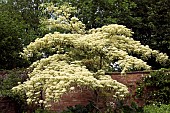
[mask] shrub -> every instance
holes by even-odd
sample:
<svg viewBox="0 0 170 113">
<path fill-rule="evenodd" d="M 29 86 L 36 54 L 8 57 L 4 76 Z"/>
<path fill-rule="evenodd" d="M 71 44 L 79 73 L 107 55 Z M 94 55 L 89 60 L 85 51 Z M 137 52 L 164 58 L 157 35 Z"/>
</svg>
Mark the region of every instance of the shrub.
<svg viewBox="0 0 170 113">
<path fill-rule="evenodd" d="M 156 105 L 163 104 L 169 104 L 170 102 L 170 73 L 166 71 L 163 69 L 156 71 L 151 73 L 143 78 L 142 82 L 139 85 L 137 89 L 137 97 L 139 97 L 143 99 L 144 99 L 146 104 L 158 104 Z"/>
<path fill-rule="evenodd" d="M 105 113 L 112 113 L 110 112 L 117 113 L 143 113 L 143 108 L 138 106 L 135 102 L 131 102 L 131 104 L 130 105 L 126 104 L 122 101 L 119 101 L 116 105 L 116 106 L 114 110 L 115 111 L 109 111 Z"/>
<path fill-rule="evenodd" d="M 26 80 L 27 76 L 27 73 L 25 69 L 16 69 L 12 70 L 5 70 L 1 72 L 4 74 L 0 75 L 0 95 L 1 97 L 5 96 L 9 96 L 10 94 L 11 92 L 12 94 L 11 90 L 13 87 L 18 85 L 18 82 L 22 82 Z"/>
<path fill-rule="evenodd" d="M 19 113 L 23 111 L 25 108 L 26 110 L 26 105 L 24 101 L 25 101 L 24 98 L 25 97 L 21 97 L 17 94 L 14 94 L 11 89 L 19 83 L 17 82 L 22 82 L 26 80 L 27 76 L 27 73 L 25 69 L 16 69 L 12 70 L 5 70 L 1 72 L 5 75 L 4 76 L 0 75 L 0 97 L 6 99 L 8 99 L 15 103 L 16 107 L 17 107 L 17 111 L 15 112 Z"/>
</svg>

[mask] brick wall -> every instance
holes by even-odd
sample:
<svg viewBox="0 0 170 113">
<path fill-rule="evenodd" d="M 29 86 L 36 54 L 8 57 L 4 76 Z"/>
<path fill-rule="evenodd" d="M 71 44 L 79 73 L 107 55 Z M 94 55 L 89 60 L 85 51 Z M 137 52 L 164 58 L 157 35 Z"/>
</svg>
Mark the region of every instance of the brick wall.
<svg viewBox="0 0 170 113">
<path fill-rule="evenodd" d="M 77 89 L 73 92 L 71 92 L 67 94 L 64 94 L 61 99 L 60 102 L 57 103 L 52 105 L 51 110 L 58 111 L 62 111 L 62 110 L 67 108 L 67 106 L 73 106 L 78 104 L 83 105 L 87 105 L 89 102 L 89 100 L 93 100 L 95 99 L 94 94 L 93 92 L 86 89 Z M 121 83 L 126 84 L 129 89 L 131 96 L 127 99 L 127 103 L 130 103 L 132 101 L 136 101 L 136 103 L 140 106 L 144 105 L 143 104 L 143 103 L 142 99 L 137 99 L 133 98 L 135 97 L 135 90 L 137 86 L 137 81 L 140 81 L 142 77 L 150 73 L 151 72 L 145 72 L 139 71 L 137 72 L 132 72 L 125 74 L 127 75 L 122 75 L 119 73 L 107 73 L 115 80 L 116 80 Z"/>
<path fill-rule="evenodd" d="M 138 72 L 130 72 L 125 75 L 121 75 L 118 73 L 112 73 L 111 77 L 119 82 L 124 84 L 128 87 L 130 94 L 129 98 L 127 99 L 127 103 L 132 103 L 130 102 L 135 101 L 138 105 L 139 106 L 143 106 L 144 104 L 144 102 L 142 98 L 140 98 L 136 99 L 135 96 L 135 92 L 138 84 L 137 83 L 141 81 L 139 80 L 143 79 L 141 78 L 149 74 L 151 72 L 136 71 Z"/>
<path fill-rule="evenodd" d="M 57 111 L 59 112 L 65 109 L 69 106 L 72 106 L 80 104 L 81 105 L 86 105 L 88 104 L 90 100 L 94 100 L 95 99 L 94 92 L 87 89 L 76 88 L 75 91 L 73 91 L 63 95 L 58 103 L 53 103 L 51 107 L 52 112 L 53 111 Z M 112 78 L 128 86 L 131 96 L 128 100 L 130 102 L 131 100 L 135 100 L 141 107 L 143 105 L 143 101 L 139 99 L 137 100 L 134 98 L 135 94 L 135 90 L 137 86 L 136 82 L 140 80 L 141 78 L 147 74 L 149 74 L 149 72 L 130 72 L 132 73 L 128 73 L 125 75 L 120 75 L 120 73 L 109 73 L 109 76 L 110 74 Z M 3 101 L 0 101 L 0 106 L 3 106 L 4 106 L 4 103 Z M 11 108 L 11 110 L 14 110 L 14 108 Z M 6 101 L 6 105 L 8 105 L 7 103 Z M 0 108 L 1 110 L 2 108 L 0 107 Z M 4 77 L 4 72 L 3 75 Z M 2 107 L 4 108 L 6 107 Z"/>
<path fill-rule="evenodd" d="M 0 113 L 18 113 L 16 111 L 17 107 L 16 107 L 15 103 L 8 98 L 4 98 L 0 97 Z"/>
<path fill-rule="evenodd" d="M 69 106 L 81 105 L 85 105 L 84 106 L 88 104 L 90 100 L 93 100 L 94 98 L 93 92 L 85 88 L 81 89 L 82 88 L 75 88 L 75 90 L 71 92 L 67 93 L 63 95 L 58 103 L 52 103 L 51 110 L 54 111 L 60 112 L 61 111 L 65 109 Z"/>
</svg>

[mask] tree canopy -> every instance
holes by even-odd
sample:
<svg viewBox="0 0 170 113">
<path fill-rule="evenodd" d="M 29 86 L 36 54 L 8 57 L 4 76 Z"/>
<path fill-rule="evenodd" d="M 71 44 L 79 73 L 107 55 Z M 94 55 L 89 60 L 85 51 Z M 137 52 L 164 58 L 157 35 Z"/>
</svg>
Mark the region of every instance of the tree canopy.
<svg viewBox="0 0 170 113">
<path fill-rule="evenodd" d="M 134 26 L 133 24 L 128 28 L 132 28 L 135 33 L 134 35 L 134 39 L 137 40 L 141 41 L 141 43 L 145 45 L 149 45 L 152 49 L 156 49 L 162 52 L 167 53 L 168 56 L 170 56 L 170 33 L 169 35 L 170 29 L 170 20 L 169 22 L 170 14 L 170 5 L 168 0 L 163 0 L 159 1 L 155 0 L 150 1 L 146 0 L 135 0 L 136 6 L 137 7 L 132 10 L 134 13 L 132 14 L 136 17 L 140 18 L 140 21 L 136 22 Z"/>
<path fill-rule="evenodd" d="M 21 58 L 20 56 L 20 52 L 21 52 L 23 47 L 24 47 L 39 36 L 43 36 L 43 34 L 44 30 L 40 29 L 40 22 L 39 16 L 41 16 L 41 11 L 42 10 L 38 9 L 40 1 L 36 0 L 35 1 L 29 0 L 26 1 L 22 0 L 5 0 L 0 2 L 0 52 L 1 50 L 0 59 L 0 69 L 11 69 L 19 67 L 24 67 L 28 66 L 28 62 Z"/>
<path fill-rule="evenodd" d="M 11 12 L 10 10 L 12 10 L 10 6 L 1 5 L 0 3 L 0 52 L 1 50 L 0 59 L 0 69 L 10 69 L 14 68 L 18 66 L 23 66 L 21 62 L 25 62 L 19 57 L 19 52 L 21 52 L 23 47 L 23 42 L 25 42 L 25 38 L 23 38 L 28 36 L 26 32 L 25 31 L 26 26 L 27 26 L 24 22 L 24 21 L 19 13 L 15 11 Z"/>
</svg>

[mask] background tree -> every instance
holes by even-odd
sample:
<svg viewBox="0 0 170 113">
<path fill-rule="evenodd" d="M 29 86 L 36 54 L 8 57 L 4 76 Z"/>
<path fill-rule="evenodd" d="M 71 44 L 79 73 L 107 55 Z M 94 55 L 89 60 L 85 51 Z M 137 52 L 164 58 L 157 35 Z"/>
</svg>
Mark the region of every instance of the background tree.
<svg viewBox="0 0 170 113">
<path fill-rule="evenodd" d="M 26 45 L 30 43 L 32 41 L 40 36 L 40 37 L 44 35 L 44 34 L 41 28 L 40 21 L 42 14 L 41 9 L 39 7 L 42 2 L 43 4 L 43 1 L 39 0 L 8 0 L 7 4 L 11 6 L 13 10 L 19 13 L 24 21 L 26 25 L 25 31 L 27 32 L 28 36 L 25 40 L 24 44 Z"/>
<path fill-rule="evenodd" d="M 10 6 L 8 6 L 0 4 L 0 40 L 0 52 L 1 50 L 0 59 L 0 68 L 3 69 L 9 69 L 14 68 L 18 66 L 23 66 L 24 59 L 23 61 L 22 58 L 19 57 L 19 52 L 21 52 L 22 51 L 24 39 L 28 36 L 26 32 L 25 31 L 26 25 L 24 22 L 24 21 L 19 13 L 15 11 L 10 12 L 12 10 Z"/>
<path fill-rule="evenodd" d="M 0 57 L 1 61 L 0 62 L 0 69 L 9 69 L 26 66 L 28 65 L 28 62 L 24 60 L 21 58 L 19 53 L 21 52 L 23 47 L 24 47 L 32 41 L 39 37 L 42 37 L 46 32 L 47 34 L 48 30 L 41 29 L 44 28 L 40 26 L 40 18 L 42 14 L 40 8 L 39 10 L 39 6 L 42 2 L 43 1 L 35 0 L 36 1 L 29 0 L 23 1 L 25 0 L 5 0 L 0 2 L 0 28 L 0 50 L 2 51 Z"/>
<path fill-rule="evenodd" d="M 133 30 L 135 32 L 134 37 L 134 39 L 141 41 L 141 43 L 147 45 L 145 44 L 150 45 L 151 48 L 160 50 L 160 51 L 168 54 L 169 57 L 170 55 L 170 33 L 169 35 L 170 29 L 170 20 L 169 22 L 170 14 L 170 5 L 168 0 L 163 0 L 159 1 L 155 0 L 150 1 L 146 0 L 135 0 L 136 8 L 133 9 L 134 15 L 135 17 L 139 17 L 141 19 L 137 24 L 136 22 L 136 26 L 130 26 Z"/>
</svg>

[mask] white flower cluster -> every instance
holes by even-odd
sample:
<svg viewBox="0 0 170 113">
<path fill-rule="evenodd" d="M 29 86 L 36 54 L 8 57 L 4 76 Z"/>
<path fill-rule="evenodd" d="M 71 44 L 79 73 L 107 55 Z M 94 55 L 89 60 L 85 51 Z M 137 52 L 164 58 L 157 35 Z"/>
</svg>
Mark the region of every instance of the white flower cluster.
<svg viewBox="0 0 170 113">
<path fill-rule="evenodd" d="M 79 19 L 75 17 L 71 17 L 71 14 L 75 12 L 75 7 L 71 7 L 68 3 L 64 3 L 63 5 L 59 6 L 54 6 L 54 4 L 45 4 L 47 5 L 45 10 L 49 13 L 51 14 L 51 18 L 49 19 L 43 20 L 42 23 L 45 23 L 50 29 L 53 28 L 60 28 L 70 31 L 72 33 L 77 33 L 84 34 L 85 30 L 85 24 L 84 24 L 80 21 L 79 20 Z"/>
<path fill-rule="evenodd" d="M 132 36 L 133 32 L 129 29 L 122 25 L 114 24 L 110 24 L 112 25 L 104 26 L 102 28 L 92 29 L 88 31 L 90 34 L 96 32 L 102 32 L 106 34 L 113 35 L 113 36 L 116 35 L 122 36 L 123 35 L 127 37 L 128 37 Z"/>
<path fill-rule="evenodd" d="M 78 61 L 74 62 L 67 62 L 67 55 L 60 55 L 56 54 L 47 58 L 41 59 L 30 66 L 34 69 L 33 70 L 29 75 L 29 79 L 22 84 L 20 84 L 12 89 L 14 90 L 12 91 L 21 92 L 25 92 L 28 99 L 27 100 L 28 104 L 34 103 L 37 104 L 41 104 L 48 105 L 45 107 L 48 107 L 49 102 L 52 101 L 58 101 L 63 94 L 68 92 L 74 90 L 74 87 L 83 87 L 83 86 L 87 87 L 91 89 L 95 89 L 99 88 L 104 91 L 105 90 L 110 90 L 113 97 L 118 98 L 124 98 L 128 93 L 128 88 L 124 85 L 114 80 L 113 81 L 109 75 L 103 75 L 103 73 L 97 73 L 93 73 L 87 70 L 85 66 L 82 66 L 76 63 L 80 63 Z M 96 74 L 97 74 L 97 78 L 95 78 Z"/>
<path fill-rule="evenodd" d="M 141 42 L 135 41 L 130 37 L 126 37 L 122 34 L 125 34 L 124 31 L 128 31 L 127 28 L 121 27 L 119 28 L 124 29 L 126 30 L 120 30 L 118 35 L 112 35 L 109 33 L 104 31 L 103 32 L 101 28 L 99 33 L 98 29 L 97 32 L 94 32 L 90 34 L 83 34 L 85 35 L 79 34 L 61 34 L 57 32 L 53 34 L 49 34 L 42 38 L 34 40 L 36 41 L 32 43 L 29 44 L 24 50 L 23 56 L 28 57 L 26 58 L 32 57 L 33 54 L 40 54 L 44 52 L 40 51 L 44 49 L 44 48 L 48 48 L 55 47 L 54 50 L 58 51 L 62 49 L 61 46 L 69 47 L 70 46 L 73 48 L 68 51 L 70 55 L 74 54 L 74 51 L 77 50 L 86 51 L 86 55 L 90 51 L 89 55 L 93 55 L 93 58 L 96 58 L 102 54 L 103 54 L 104 57 L 103 62 L 107 62 L 101 67 L 106 67 L 112 61 L 116 59 L 120 65 L 121 68 L 123 73 L 129 70 L 133 70 L 133 69 L 137 70 L 144 69 L 150 69 L 150 65 L 149 67 L 146 62 L 142 61 L 151 57 L 156 57 L 156 61 L 161 63 L 163 64 L 168 60 L 168 56 L 166 54 L 160 53 L 158 51 L 150 49 L 148 46 L 144 46 L 139 43 Z M 104 26 L 105 30 L 108 26 L 108 29 L 113 29 L 117 28 L 118 25 L 111 25 L 107 26 Z M 131 53 L 140 55 L 141 59 L 131 56 L 133 54 Z M 56 52 L 59 53 L 61 52 Z"/>
<path fill-rule="evenodd" d="M 118 61 L 118 63 L 120 67 L 124 67 L 121 73 L 123 74 L 127 73 L 125 72 L 131 69 L 134 70 L 134 69 L 139 70 L 145 68 L 145 69 L 149 69 L 152 67 L 148 65 L 147 66 L 146 62 L 142 61 L 141 59 L 137 59 L 136 57 L 131 56 L 127 56 L 123 59 Z"/>
</svg>

